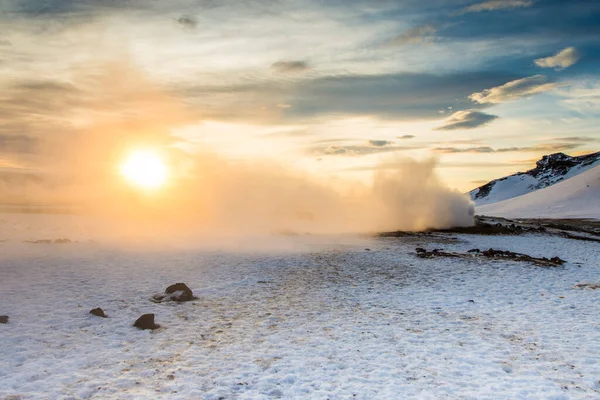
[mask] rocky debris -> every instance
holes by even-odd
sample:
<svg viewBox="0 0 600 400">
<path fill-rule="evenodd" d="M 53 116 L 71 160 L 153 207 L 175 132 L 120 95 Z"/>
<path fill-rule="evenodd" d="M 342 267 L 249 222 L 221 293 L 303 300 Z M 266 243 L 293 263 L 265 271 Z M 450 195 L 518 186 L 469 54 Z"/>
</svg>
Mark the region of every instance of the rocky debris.
<svg viewBox="0 0 600 400">
<path fill-rule="evenodd" d="M 600 289 L 600 283 L 582 283 L 574 285 L 574 288 L 583 289 L 589 289 L 593 290 Z"/>
<path fill-rule="evenodd" d="M 417 250 L 417 256 L 426 259 L 439 257 L 458 258 L 466 258 L 470 259 L 482 257 L 497 260 L 504 260 L 524 262 L 528 262 L 540 266 L 554 267 L 563 265 L 566 261 L 556 257 L 548 258 L 544 257 L 540 258 L 530 256 L 525 254 L 502 250 L 496 250 L 491 248 L 482 252 L 477 249 L 471 249 L 466 253 L 450 252 L 446 252 L 440 249 L 436 249 L 429 251 L 423 249 Z"/>
<path fill-rule="evenodd" d="M 426 252 L 426 249 L 425 249 L 421 247 L 417 247 L 416 250 L 416 251 L 418 254 Z"/>
<path fill-rule="evenodd" d="M 486 235 L 520 235 L 530 233 L 542 233 L 547 232 L 546 228 L 538 224 L 532 223 L 527 224 L 515 223 L 515 221 L 499 218 L 493 219 L 489 217 L 474 216 L 474 225 L 463 227 L 456 227 L 440 229 L 429 229 L 423 232 L 412 232 L 400 231 L 379 233 L 377 237 L 417 237 L 432 238 L 439 234 L 463 234 Z"/>
<path fill-rule="evenodd" d="M 104 318 L 107 318 L 107 316 L 104 312 L 103 309 L 98 307 L 98 308 L 91 309 L 89 313 L 96 316 Z"/>
<path fill-rule="evenodd" d="M 161 326 L 159 325 L 154 322 L 155 314 L 145 314 L 141 316 L 135 321 L 134 326 L 140 329 L 145 330 L 153 330 L 157 329 Z"/>
<path fill-rule="evenodd" d="M 9 317 L 7 316 L 0 316 L 0 323 L 5 324 L 9 323 L 8 322 Z"/>
<path fill-rule="evenodd" d="M 510 251 L 496 250 L 491 248 L 481 253 L 484 257 L 495 259 L 504 259 L 509 260 L 531 262 L 538 265 L 547 266 L 558 266 L 562 265 L 566 262 L 558 257 L 547 258 L 545 257 L 539 258 L 533 257 L 525 254 L 512 252 Z"/>
<path fill-rule="evenodd" d="M 177 283 L 167 287 L 164 294 L 160 294 L 153 296 L 152 301 L 159 303 L 165 301 L 185 302 L 190 301 L 197 299 L 193 294 L 192 290 L 184 283 Z"/>
<path fill-rule="evenodd" d="M 425 251 L 417 252 L 417 256 L 421 258 L 426 258 L 426 259 L 438 257 L 451 257 L 449 258 L 458 257 L 463 257 L 464 255 L 459 253 L 449 252 L 444 252 L 443 250 L 439 249 L 435 249 L 431 251 L 426 251 L 428 250 L 420 249 Z"/>
<path fill-rule="evenodd" d="M 499 222 L 493 223 L 486 222 L 483 218 L 476 216 L 474 221 L 474 225 L 469 227 L 457 227 L 445 229 L 436 229 L 430 230 L 427 232 L 444 233 L 467 234 L 490 235 L 519 235 L 527 233 L 537 233 L 546 232 L 546 228 L 542 226 L 532 226 L 518 225 L 513 222 L 509 223 L 503 223 Z"/>
</svg>

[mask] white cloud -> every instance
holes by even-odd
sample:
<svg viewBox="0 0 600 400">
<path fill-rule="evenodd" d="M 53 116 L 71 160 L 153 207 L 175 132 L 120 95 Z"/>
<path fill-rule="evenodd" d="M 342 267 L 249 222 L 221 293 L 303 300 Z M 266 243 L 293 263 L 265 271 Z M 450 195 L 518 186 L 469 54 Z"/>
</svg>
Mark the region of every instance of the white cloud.
<svg viewBox="0 0 600 400">
<path fill-rule="evenodd" d="M 595 115 L 600 114 L 600 83 L 596 82 L 579 82 L 558 93 L 566 98 L 561 101 L 562 105 L 583 115 Z"/>
<path fill-rule="evenodd" d="M 542 58 L 536 59 L 535 62 L 536 65 L 543 68 L 554 68 L 557 70 L 561 70 L 573 65 L 580 59 L 580 55 L 578 51 L 573 47 L 568 47 L 559 52 L 553 56 Z"/>
<path fill-rule="evenodd" d="M 391 40 L 391 44 L 396 45 L 414 44 L 431 43 L 436 40 L 436 28 L 430 25 L 425 25 L 421 26 L 417 26 L 409 29 L 404 32 Z"/>
<path fill-rule="evenodd" d="M 474 110 L 456 111 L 448 118 L 443 126 L 436 128 L 436 130 L 447 130 L 468 129 L 472 129 L 486 124 L 498 118 L 497 116 Z"/>
<path fill-rule="evenodd" d="M 548 78 L 542 74 L 532 76 L 512 81 L 500 86 L 487 89 L 481 92 L 470 94 L 469 99 L 477 103 L 483 104 L 490 103 L 499 103 L 514 100 L 540 93 L 546 92 L 556 88 L 558 84 L 554 82 L 548 82 Z"/>
<path fill-rule="evenodd" d="M 529 7 L 533 5 L 535 1 L 529 0 L 490 0 L 484 2 L 471 5 L 466 7 L 461 10 L 458 14 L 462 14 L 472 12 L 478 12 L 517 8 Z"/>
</svg>

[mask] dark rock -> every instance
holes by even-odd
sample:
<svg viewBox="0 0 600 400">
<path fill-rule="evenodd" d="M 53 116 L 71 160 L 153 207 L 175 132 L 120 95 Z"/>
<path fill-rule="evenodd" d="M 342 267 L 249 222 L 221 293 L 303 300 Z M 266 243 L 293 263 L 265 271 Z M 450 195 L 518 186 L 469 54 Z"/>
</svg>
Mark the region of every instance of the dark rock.
<svg viewBox="0 0 600 400">
<path fill-rule="evenodd" d="M 426 249 L 419 247 L 416 248 L 416 253 L 425 253 L 426 251 Z"/>
<path fill-rule="evenodd" d="M 371 249 L 369 248 L 365 248 L 365 251 L 371 251 Z"/>
<path fill-rule="evenodd" d="M 475 301 L 471 299 L 467 301 L 470 303 L 475 303 Z"/>
<path fill-rule="evenodd" d="M 476 248 L 468 250 L 468 253 L 480 253 L 480 249 Z"/>
<path fill-rule="evenodd" d="M 102 309 L 98 307 L 98 308 L 91 309 L 89 313 L 96 316 L 104 318 L 107 318 L 107 316 Z"/>
<path fill-rule="evenodd" d="M 554 263 L 555 264 L 561 265 L 565 263 L 566 261 L 559 258 L 560 257 L 556 257 L 558 256 L 550 258 L 550 262 Z"/>
<path fill-rule="evenodd" d="M 134 326 L 140 329 L 147 330 L 153 330 L 157 329 L 161 326 L 157 324 L 155 324 L 154 319 L 155 315 L 153 314 L 145 314 L 141 316 L 135 321 Z"/>
<path fill-rule="evenodd" d="M 171 300 L 179 302 L 183 302 L 190 301 L 196 299 L 193 294 L 192 290 L 184 283 L 175 283 L 177 284 L 170 285 L 165 291 L 169 298 Z"/>
<path fill-rule="evenodd" d="M 8 322 L 9 317 L 7 316 L 0 316 L 0 323 L 5 324 L 9 323 Z"/>
</svg>

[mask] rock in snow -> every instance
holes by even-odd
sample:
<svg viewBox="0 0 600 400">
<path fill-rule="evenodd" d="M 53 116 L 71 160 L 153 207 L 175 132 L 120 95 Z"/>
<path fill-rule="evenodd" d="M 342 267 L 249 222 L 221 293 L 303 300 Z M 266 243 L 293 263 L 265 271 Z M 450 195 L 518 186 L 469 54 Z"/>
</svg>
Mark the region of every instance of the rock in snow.
<svg viewBox="0 0 600 400">
<path fill-rule="evenodd" d="M 98 308 L 91 309 L 89 313 L 96 316 L 104 318 L 107 318 L 107 316 L 104 312 L 103 309 L 98 307 Z"/>
<path fill-rule="evenodd" d="M 8 321 L 9 317 L 7 316 L 0 316 L 0 323 L 4 324 L 8 323 Z"/>
<path fill-rule="evenodd" d="M 183 302 L 190 301 L 197 299 L 193 294 L 192 290 L 184 283 L 175 283 L 175 284 L 168 286 L 165 291 L 165 294 L 160 294 L 153 296 L 152 300 L 155 302 L 161 302 L 167 300 L 179 302 Z"/>
<path fill-rule="evenodd" d="M 160 326 L 154 322 L 155 315 L 153 314 L 145 314 L 141 316 L 135 321 L 134 326 L 140 329 L 147 330 L 154 330 L 159 328 Z"/>
</svg>

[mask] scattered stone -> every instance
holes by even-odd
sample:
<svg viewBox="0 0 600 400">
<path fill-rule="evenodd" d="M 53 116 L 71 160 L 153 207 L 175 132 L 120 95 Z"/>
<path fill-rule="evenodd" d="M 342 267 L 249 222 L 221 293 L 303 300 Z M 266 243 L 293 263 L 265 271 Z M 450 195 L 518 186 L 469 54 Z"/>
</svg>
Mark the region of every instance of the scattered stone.
<svg viewBox="0 0 600 400">
<path fill-rule="evenodd" d="M 417 254 L 424 253 L 426 252 L 426 249 L 419 247 L 417 247 L 416 250 Z"/>
<path fill-rule="evenodd" d="M 195 299 L 192 290 L 184 283 L 177 283 L 168 287 L 165 291 L 165 293 L 170 294 L 170 298 L 175 301 L 180 302 L 190 301 Z"/>
<path fill-rule="evenodd" d="M 104 318 L 107 318 L 107 316 L 102 309 L 98 307 L 98 308 L 91 309 L 89 313 L 96 316 Z"/>
<path fill-rule="evenodd" d="M 475 303 L 475 301 L 471 299 L 467 301 L 470 303 Z"/>
<path fill-rule="evenodd" d="M 371 251 L 371 249 L 369 248 L 365 248 L 365 251 Z"/>
<path fill-rule="evenodd" d="M 176 377 L 172 374 L 168 374 L 170 375 L 167 375 L 167 379 L 170 380 L 174 380 L 175 378 Z"/>
<path fill-rule="evenodd" d="M 9 323 L 8 322 L 9 317 L 7 316 L 0 316 L 0 323 L 5 324 Z"/>
<path fill-rule="evenodd" d="M 476 248 L 468 250 L 468 253 L 480 253 L 480 249 Z"/>
<path fill-rule="evenodd" d="M 159 328 L 160 326 L 154 322 L 155 315 L 153 314 L 145 314 L 141 316 L 135 321 L 134 326 L 140 329 L 147 330 L 154 330 Z"/>
<path fill-rule="evenodd" d="M 600 283 L 581 283 L 575 285 L 574 288 L 585 289 L 589 289 L 593 290 L 600 289 Z"/>
<path fill-rule="evenodd" d="M 158 303 L 165 301 L 185 302 L 194 300 L 198 299 L 193 294 L 192 290 L 184 283 L 177 283 L 167 287 L 164 294 L 160 294 L 153 296 L 152 301 Z"/>
</svg>

